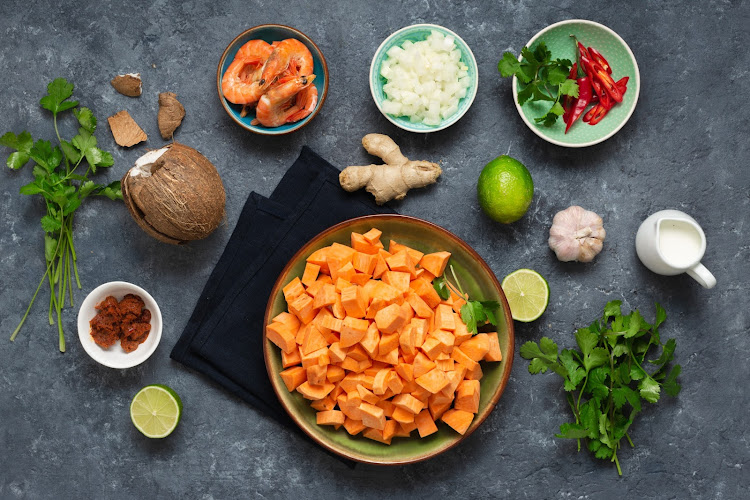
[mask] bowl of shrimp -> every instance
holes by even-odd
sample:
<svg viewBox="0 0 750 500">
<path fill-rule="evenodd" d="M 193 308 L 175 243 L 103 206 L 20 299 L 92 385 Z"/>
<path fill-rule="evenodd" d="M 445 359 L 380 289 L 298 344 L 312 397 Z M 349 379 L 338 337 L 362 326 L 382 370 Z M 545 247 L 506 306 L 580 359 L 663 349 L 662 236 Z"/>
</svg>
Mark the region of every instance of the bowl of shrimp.
<svg viewBox="0 0 750 500">
<path fill-rule="evenodd" d="M 328 88 L 328 67 L 322 52 L 310 38 L 298 30 L 283 25 L 267 24 L 250 28 L 236 37 L 223 52 L 217 68 L 217 89 L 220 100 L 228 115 L 240 126 L 254 133 L 265 135 L 281 135 L 290 133 L 303 127 L 315 117 L 324 103 Z"/>
</svg>

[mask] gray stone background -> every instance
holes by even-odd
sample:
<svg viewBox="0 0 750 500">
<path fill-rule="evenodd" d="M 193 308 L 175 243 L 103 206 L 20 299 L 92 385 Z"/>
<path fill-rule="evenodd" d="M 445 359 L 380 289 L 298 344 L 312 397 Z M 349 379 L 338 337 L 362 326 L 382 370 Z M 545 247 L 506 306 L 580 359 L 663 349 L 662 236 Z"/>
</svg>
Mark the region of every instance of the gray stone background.
<svg viewBox="0 0 750 500">
<path fill-rule="evenodd" d="M 146 149 L 163 146 L 156 124 L 158 92 L 176 91 L 188 114 L 175 138 L 202 151 L 218 167 L 227 191 L 227 223 L 206 240 L 178 248 L 159 243 L 140 231 L 121 204 L 104 199 L 89 200 L 77 213 L 75 233 L 83 289 L 74 293 L 77 305 L 97 284 L 122 279 L 144 286 L 160 303 L 165 324 L 161 346 L 143 366 L 121 371 L 99 366 L 84 353 L 76 337 L 76 307 L 63 311 L 69 351 L 58 353 L 56 329 L 47 324 L 48 291 L 43 290 L 15 344 L 8 341 L 43 271 L 42 202 L 17 193 L 31 179 L 30 170 L 0 172 L 0 498 L 219 498 L 482 497 L 537 498 L 748 498 L 750 485 L 749 363 L 748 310 L 750 191 L 748 132 L 750 5 L 747 1 L 671 1 L 623 2 L 570 1 L 420 2 L 74 1 L 3 0 L 0 4 L 0 132 L 29 130 L 35 138 L 53 138 L 50 115 L 37 105 L 47 83 L 60 75 L 76 84 L 75 97 L 100 117 L 99 142 L 117 161 L 100 179 L 117 180 Z M 414 192 L 394 207 L 400 212 L 434 221 L 461 236 L 485 258 L 499 278 L 520 267 L 534 268 L 548 278 L 553 296 L 546 314 L 534 324 L 516 324 L 516 360 L 510 381 L 502 400 L 481 428 L 455 449 L 424 463 L 390 469 L 361 465 L 353 471 L 168 357 L 252 190 L 268 196 L 305 143 L 339 167 L 370 161 L 359 141 L 368 132 L 390 133 L 411 158 L 438 160 L 445 170 L 437 186 Z M 624 475 L 553 435 L 570 414 L 556 376 L 530 376 L 517 350 L 521 343 L 547 334 L 563 346 L 572 346 L 574 329 L 591 321 L 613 298 L 653 319 L 653 302 L 664 304 L 669 316 L 661 336 L 676 338 L 683 393 L 646 408 L 631 431 L 637 448 L 619 452 Z M 547 144 L 526 128 L 513 106 L 509 80 L 500 78 L 495 65 L 504 50 L 518 51 L 540 28 L 570 17 L 590 19 L 610 26 L 629 43 L 641 67 L 642 91 L 634 116 L 616 136 L 597 146 L 575 151 Z M 321 112 L 307 128 L 283 138 L 261 138 L 239 129 L 220 107 L 215 88 L 216 65 L 224 47 L 242 30 L 261 23 L 286 23 L 310 35 L 325 53 L 330 69 L 330 94 Z M 472 47 L 479 64 L 479 92 L 471 110 L 453 128 L 427 135 L 409 134 L 390 125 L 373 104 L 367 82 L 370 60 L 380 42 L 393 31 L 416 22 L 438 23 L 456 31 Z M 669 207 L 693 214 L 706 230 L 708 246 L 704 262 L 719 280 L 716 289 L 704 290 L 687 276 L 661 277 L 647 271 L 635 256 L 634 236 L 640 222 L 650 213 Z M 505 152 L 521 160 L 531 171 L 536 187 L 533 204 L 524 219 L 508 227 L 491 222 L 478 208 L 474 186 L 484 164 Z M 560 263 L 545 245 L 553 214 L 575 203 L 602 214 L 608 234 L 604 250 L 592 264 Z M 131 425 L 127 406 L 137 390 L 149 383 L 168 383 L 182 396 L 185 411 L 177 431 L 166 440 L 148 441 Z M 149 135 L 148 143 L 131 149 L 117 147 L 104 118 L 127 108 Z M 121 72 L 141 72 L 145 91 L 137 100 L 118 95 L 107 82 Z M 74 132 L 71 116 L 62 121 L 63 136 Z"/>
</svg>

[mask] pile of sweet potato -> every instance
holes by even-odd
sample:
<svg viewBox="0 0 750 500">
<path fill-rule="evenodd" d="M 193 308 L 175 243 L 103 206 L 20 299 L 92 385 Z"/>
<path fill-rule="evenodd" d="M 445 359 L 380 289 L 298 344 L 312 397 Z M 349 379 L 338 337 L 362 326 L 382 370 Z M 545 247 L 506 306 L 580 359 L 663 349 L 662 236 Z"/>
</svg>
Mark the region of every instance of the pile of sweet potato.
<svg viewBox="0 0 750 500">
<path fill-rule="evenodd" d="M 441 300 L 431 282 L 443 273 L 450 257 L 449 251 L 425 254 L 391 240 L 387 252 L 380 240 L 382 232 L 374 228 L 364 234 L 351 233 L 351 247 L 337 243 L 313 252 L 308 258 L 302 278 L 296 277 L 282 289 L 289 309 L 277 315 L 266 328 L 267 337 L 281 349 L 283 371 L 279 374 L 289 391 L 296 390 L 313 403 L 319 425 L 343 426 L 352 436 L 362 432 L 365 437 L 388 444 L 394 436 L 408 437 L 415 428 L 422 438 L 437 431 L 436 421 L 440 419 L 462 435 L 466 432 L 479 408 L 481 369 L 480 361 L 500 361 L 502 356 L 496 332 L 473 335 L 468 331 L 458 312 L 467 299 L 452 293 L 449 300 Z"/>
</svg>

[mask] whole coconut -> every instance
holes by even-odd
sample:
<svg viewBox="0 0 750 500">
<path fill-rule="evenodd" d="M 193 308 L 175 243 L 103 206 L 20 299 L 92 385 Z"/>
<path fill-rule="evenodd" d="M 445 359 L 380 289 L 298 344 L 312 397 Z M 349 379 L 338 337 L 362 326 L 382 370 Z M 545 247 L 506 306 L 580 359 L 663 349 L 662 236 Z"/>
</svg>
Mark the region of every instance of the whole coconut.
<svg viewBox="0 0 750 500">
<path fill-rule="evenodd" d="M 122 180 L 123 199 L 131 215 L 141 228 L 151 236 L 163 242 L 174 244 L 205 238 L 218 227 L 225 215 L 225 193 L 222 182 L 214 165 L 197 150 L 178 143 L 173 143 L 161 149 L 148 152 L 137 160 L 135 166 L 126 173 Z"/>
</svg>

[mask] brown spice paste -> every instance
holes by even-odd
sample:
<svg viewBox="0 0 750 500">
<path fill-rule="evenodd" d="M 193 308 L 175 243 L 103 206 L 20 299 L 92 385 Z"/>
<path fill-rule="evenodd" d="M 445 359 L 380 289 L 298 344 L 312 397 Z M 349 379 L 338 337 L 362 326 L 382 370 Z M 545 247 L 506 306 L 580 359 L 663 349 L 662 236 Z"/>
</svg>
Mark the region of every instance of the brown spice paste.
<svg viewBox="0 0 750 500">
<path fill-rule="evenodd" d="M 102 348 L 106 349 L 120 341 L 122 349 L 129 353 L 133 351 L 146 340 L 151 329 L 150 321 L 151 317 L 150 311 L 144 307 L 144 302 L 138 295 L 128 294 L 119 302 L 112 296 L 108 296 L 99 304 L 95 307 L 99 312 L 90 322 L 92 339 Z"/>
</svg>

